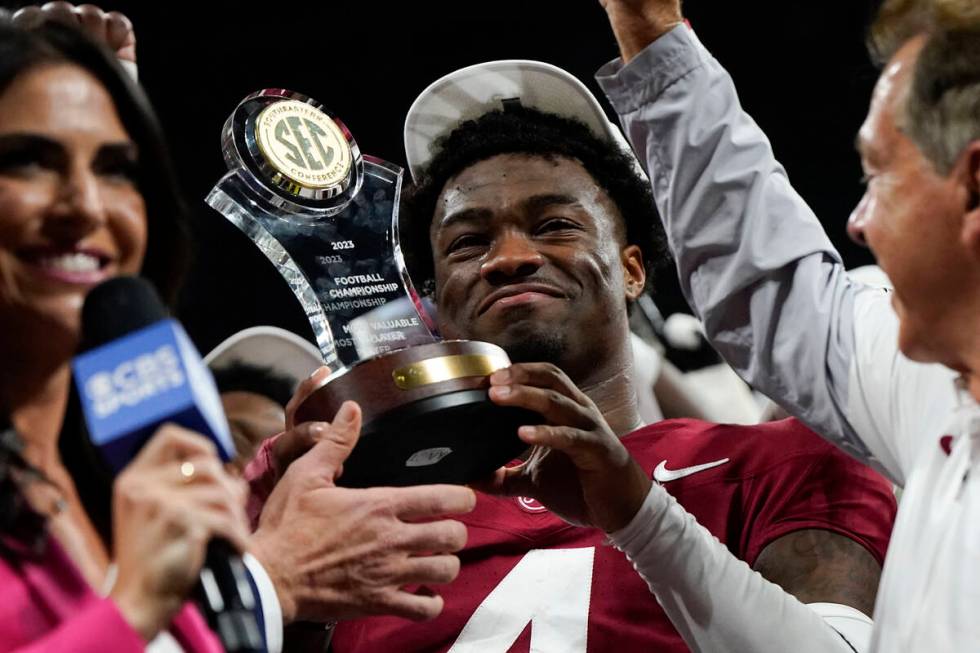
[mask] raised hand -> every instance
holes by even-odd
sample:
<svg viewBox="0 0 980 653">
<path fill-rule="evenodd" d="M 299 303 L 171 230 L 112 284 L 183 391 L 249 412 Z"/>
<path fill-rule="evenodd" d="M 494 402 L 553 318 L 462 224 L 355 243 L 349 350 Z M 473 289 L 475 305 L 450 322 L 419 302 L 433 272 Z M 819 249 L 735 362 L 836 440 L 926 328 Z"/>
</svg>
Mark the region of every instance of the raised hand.
<svg viewBox="0 0 980 653">
<path fill-rule="evenodd" d="M 68 2 L 57 1 L 38 6 L 27 6 L 15 12 L 12 19 L 15 25 L 27 28 L 35 26 L 46 20 L 53 20 L 80 27 L 92 38 L 110 48 L 120 60 L 136 64 L 136 38 L 132 23 L 127 16 L 117 11 L 105 11 L 99 7 L 91 4 L 74 5 Z"/>
<path fill-rule="evenodd" d="M 618 43 L 624 61 L 628 62 L 648 45 L 665 33 L 683 21 L 680 0 L 599 0 L 600 4 L 605 10 Z"/>
</svg>

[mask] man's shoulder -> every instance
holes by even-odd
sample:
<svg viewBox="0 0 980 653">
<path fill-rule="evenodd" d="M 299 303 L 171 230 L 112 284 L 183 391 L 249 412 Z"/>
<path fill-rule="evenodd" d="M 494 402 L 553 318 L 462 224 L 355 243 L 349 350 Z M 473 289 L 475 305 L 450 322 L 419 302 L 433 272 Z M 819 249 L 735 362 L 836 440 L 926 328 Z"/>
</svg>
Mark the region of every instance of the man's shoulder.
<svg viewBox="0 0 980 653">
<path fill-rule="evenodd" d="M 666 421 L 637 430 L 623 440 L 639 464 L 689 511 L 698 521 L 742 559 L 752 562 L 765 545 L 788 532 L 805 528 L 830 529 L 865 544 L 881 560 L 896 507 L 890 485 L 883 477 L 827 442 L 794 418 L 751 426 L 714 424 L 687 419 Z"/>
</svg>

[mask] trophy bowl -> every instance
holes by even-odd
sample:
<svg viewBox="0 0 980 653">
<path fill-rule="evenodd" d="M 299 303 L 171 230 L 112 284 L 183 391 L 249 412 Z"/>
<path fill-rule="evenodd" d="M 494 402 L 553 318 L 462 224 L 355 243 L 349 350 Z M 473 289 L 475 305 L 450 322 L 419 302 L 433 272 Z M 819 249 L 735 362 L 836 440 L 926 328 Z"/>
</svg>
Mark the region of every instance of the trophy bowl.
<svg viewBox="0 0 980 653">
<path fill-rule="evenodd" d="M 400 486 L 433 483 L 467 483 L 487 475 L 528 448 L 517 436 L 518 426 L 540 423 L 541 417 L 531 411 L 495 405 L 488 399 L 488 374 L 510 364 L 505 351 L 493 344 L 474 341 L 446 341 L 396 350 L 361 361 L 332 377 L 297 409 L 296 422 L 331 419 L 344 401 L 353 400 L 362 407 L 363 421 L 360 439 L 346 463 L 338 484 L 349 487 Z"/>
</svg>

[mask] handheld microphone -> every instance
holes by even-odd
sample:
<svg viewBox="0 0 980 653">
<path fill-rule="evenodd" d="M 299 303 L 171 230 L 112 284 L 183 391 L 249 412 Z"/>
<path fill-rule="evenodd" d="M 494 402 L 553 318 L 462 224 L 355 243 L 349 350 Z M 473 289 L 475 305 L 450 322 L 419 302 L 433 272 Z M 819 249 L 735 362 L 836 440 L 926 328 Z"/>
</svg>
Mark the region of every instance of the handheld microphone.
<svg viewBox="0 0 980 653">
<path fill-rule="evenodd" d="M 195 431 L 211 439 L 225 463 L 234 456 L 234 446 L 213 378 L 181 325 L 169 317 L 154 288 L 144 280 L 132 277 L 117 277 L 98 286 L 88 294 L 82 312 L 82 352 L 72 360 L 73 379 L 90 440 L 113 476 L 120 472 L 161 425 L 170 422 Z M 260 653 L 265 651 L 264 637 L 259 628 L 255 614 L 256 600 L 242 560 L 226 540 L 217 539 L 210 541 L 196 594 L 203 611 L 227 651 L 237 653 Z"/>
</svg>

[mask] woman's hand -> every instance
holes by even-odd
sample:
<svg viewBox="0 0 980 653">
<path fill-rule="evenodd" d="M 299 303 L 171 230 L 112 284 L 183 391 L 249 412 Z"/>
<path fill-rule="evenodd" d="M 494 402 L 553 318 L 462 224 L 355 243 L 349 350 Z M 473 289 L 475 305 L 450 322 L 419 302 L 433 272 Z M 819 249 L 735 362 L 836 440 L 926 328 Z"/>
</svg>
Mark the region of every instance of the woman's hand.
<svg viewBox="0 0 980 653">
<path fill-rule="evenodd" d="M 128 622 L 148 641 L 168 625 L 195 583 L 204 560 L 207 543 L 213 538 L 224 538 L 244 552 L 248 536 L 247 523 L 243 508 L 246 490 L 244 483 L 229 476 L 218 459 L 214 445 L 202 436 L 173 425 L 164 425 L 115 481 L 113 491 L 113 555 L 118 568 L 117 580 L 110 595 Z"/>
</svg>

